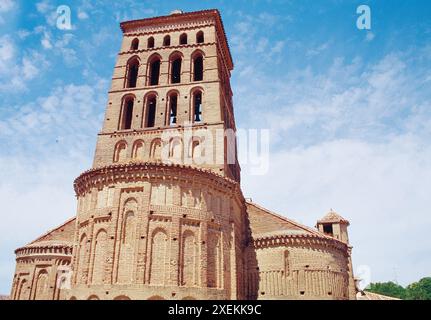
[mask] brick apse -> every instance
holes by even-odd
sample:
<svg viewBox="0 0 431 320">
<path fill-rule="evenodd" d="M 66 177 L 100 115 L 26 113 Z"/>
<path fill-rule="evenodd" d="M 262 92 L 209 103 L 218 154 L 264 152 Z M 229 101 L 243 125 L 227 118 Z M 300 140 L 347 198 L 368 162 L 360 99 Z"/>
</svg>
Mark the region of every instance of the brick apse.
<svg viewBox="0 0 431 320">
<path fill-rule="evenodd" d="M 76 216 L 27 245 L 16 250 L 16 266 L 11 295 L 12 299 L 257 299 L 354 299 L 356 293 L 353 276 L 347 229 L 349 222 L 332 211 L 317 222 L 316 228 L 309 228 L 245 200 L 240 187 L 240 168 L 236 155 L 236 142 L 225 138 L 211 139 L 219 132 L 236 131 L 230 81 L 233 63 L 221 18 L 217 9 L 186 13 L 176 11 L 167 16 L 150 18 L 120 23 L 123 39 L 114 70 L 102 129 L 98 135 L 93 167 L 79 176 L 73 183 L 78 203 Z M 218 161 L 199 161 L 212 158 Z"/>
</svg>

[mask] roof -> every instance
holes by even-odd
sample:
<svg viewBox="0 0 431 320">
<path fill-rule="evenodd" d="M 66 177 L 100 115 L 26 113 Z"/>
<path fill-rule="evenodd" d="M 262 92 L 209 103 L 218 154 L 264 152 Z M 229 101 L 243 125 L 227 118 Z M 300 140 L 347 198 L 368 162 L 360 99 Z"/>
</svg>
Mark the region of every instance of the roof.
<svg viewBox="0 0 431 320">
<path fill-rule="evenodd" d="M 348 225 L 350 224 L 348 220 L 344 218 L 331 209 L 324 217 L 317 221 L 317 223 L 343 223 Z"/>
<path fill-rule="evenodd" d="M 233 60 L 230 51 L 229 46 L 220 13 L 217 9 L 206 9 L 208 10 L 203 10 L 191 12 L 177 13 L 173 13 L 169 15 L 154 17 L 128 21 L 121 22 L 120 25 L 121 30 L 125 33 L 129 30 L 135 27 L 146 26 L 157 24 L 170 24 L 175 21 L 188 20 L 194 21 L 198 18 L 205 17 L 214 17 L 216 22 L 216 26 L 217 32 L 221 37 L 221 46 L 224 53 L 226 57 L 229 70 L 233 70 Z"/>
<path fill-rule="evenodd" d="M 70 243 L 73 239 L 69 238 L 72 234 L 73 236 L 73 232 L 64 234 L 63 231 L 67 229 L 69 230 L 75 228 L 75 222 L 76 218 L 75 217 L 68 220 L 59 226 L 47 232 L 41 236 L 24 246 L 27 247 L 40 246 L 49 245 L 66 245 Z"/>
<path fill-rule="evenodd" d="M 400 299 L 392 297 L 379 294 L 367 291 L 362 291 L 358 292 L 356 297 L 358 301 L 359 300 L 400 300 Z"/>
<path fill-rule="evenodd" d="M 322 238 L 334 240 L 334 238 L 330 237 L 319 231 L 313 228 L 308 227 L 285 217 L 277 214 L 250 201 L 246 201 L 247 206 L 247 210 L 249 213 L 250 222 L 252 231 L 254 236 L 263 237 L 268 236 L 291 235 L 310 235 L 317 236 Z M 250 215 L 250 205 L 260 211 L 265 213 L 265 217 L 262 217 L 264 224 L 262 224 L 262 229 L 258 231 L 259 227 L 255 224 L 259 224 L 259 220 Z M 270 227 L 273 230 L 269 230 Z"/>
</svg>

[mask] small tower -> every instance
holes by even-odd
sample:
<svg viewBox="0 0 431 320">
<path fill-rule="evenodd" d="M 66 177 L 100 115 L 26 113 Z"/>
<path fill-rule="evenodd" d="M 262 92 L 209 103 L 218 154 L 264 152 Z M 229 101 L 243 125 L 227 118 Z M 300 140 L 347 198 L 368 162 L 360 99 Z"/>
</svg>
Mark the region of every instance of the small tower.
<svg viewBox="0 0 431 320">
<path fill-rule="evenodd" d="M 348 220 L 345 219 L 331 209 L 322 219 L 318 220 L 316 226 L 320 232 L 335 238 L 347 244 L 349 243 L 348 235 L 348 231 L 347 229 L 350 224 Z"/>
</svg>

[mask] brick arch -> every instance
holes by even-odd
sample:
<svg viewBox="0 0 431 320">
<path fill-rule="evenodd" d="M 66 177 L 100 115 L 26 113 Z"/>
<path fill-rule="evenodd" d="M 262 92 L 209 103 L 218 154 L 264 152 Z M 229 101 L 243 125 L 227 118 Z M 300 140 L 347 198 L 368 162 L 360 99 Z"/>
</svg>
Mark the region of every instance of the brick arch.
<svg viewBox="0 0 431 320">
<path fill-rule="evenodd" d="M 135 256 L 136 245 L 135 240 L 136 240 L 137 224 L 138 203 L 134 196 L 125 200 L 123 208 L 123 213 L 121 219 L 121 231 L 119 253 L 117 276 L 117 282 L 126 284 L 132 282 L 133 271 Z M 127 260 L 127 264 L 123 262 Z"/>
<path fill-rule="evenodd" d="M 184 148 L 183 141 L 180 137 L 171 137 L 169 141 L 169 158 L 174 162 L 182 162 L 183 156 L 183 152 Z"/>
<path fill-rule="evenodd" d="M 159 66 L 158 75 L 157 80 L 158 78 L 158 84 L 160 81 L 160 75 L 162 60 L 163 62 L 162 57 L 159 53 L 153 53 L 153 54 L 149 56 L 147 60 L 146 75 L 147 79 L 146 84 L 149 85 L 154 85 L 156 84 L 151 84 L 151 75 L 153 72 L 153 68 L 155 67 L 153 64 L 154 62 L 159 61 Z"/>
<path fill-rule="evenodd" d="M 121 295 L 116 297 L 112 300 L 131 300 L 128 296 L 124 295 Z"/>
<path fill-rule="evenodd" d="M 96 295 L 91 295 L 86 299 L 89 300 L 100 300 L 100 298 Z"/>
<path fill-rule="evenodd" d="M 137 81 L 139 77 L 139 71 L 141 63 L 141 61 L 138 55 L 134 55 L 128 59 L 126 64 L 126 68 L 124 86 L 126 88 L 133 88 L 137 86 Z"/>
<path fill-rule="evenodd" d="M 149 276 L 149 280 L 150 284 L 159 285 L 164 285 L 167 278 L 169 258 L 168 234 L 164 228 L 158 227 L 152 232 L 151 239 L 150 267 Z"/>
<path fill-rule="evenodd" d="M 199 159 L 204 156 L 205 148 L 204 150 L 204 145 L 205 137 L 196 136 L 192 136 L 189 141 L 187 150 L 188 152 L 188 156 L 192 159 L 193 159 L 194 164 L 196 161 L 196 165 L 202 163 L 197 161 L 202 161 L 202 159 Z"/>
<path fill-rule="evenodd" d="M 171 39 L 170 35 L 165 35 L 163 39 L 163 46 L 170 46 L 171 44 Z"/>
<path fill-rule="evenodd" d="M 132 148 L 132 159 L 136 161 L 141 161 L 145 159 L 146 158 L 145 153 L 145 144 L 144 140 L 140 139 L 134 141 Z"/>
<path fill-rule="evenodd" d="M 11 298 L 14 300 L 16 300 L 17 292 L 18 292 L 19 282 L 20 280 L 18 275 L 16 274 L 15 273 L 13 280 L 12 289 L 12 293 Z"/>
<path fill-rule="evenodd" d="M 17 300 L 29 300 L 30 291 L 28 287 L 28 283 L 27 279 L 22 279 L 19 284 L 18 289 L 18 291 L 16 297 Z"/>
<path fill-rule="evenodd" d="M 46 269 L 41 269 L 43 270 L 40 270 L 37 276 L 36 285 L 35 283 L 34 299 L 37 300 L 45 300 L 49 297 L 46 296 L 48 292 L 49 283 L 48 282 L 48 273 Z"/>
<path fill-rule="evenodd" d="M 184 54 L 180 51 L 178 50 L 174 50 L 173 52 L 169 54 L 169 61 L 171 61 L 177 57 L 178 57 L 182 59 L 184 58 Z"/>
<path fill-rule="evenodd" d="M 191 54 L 190 56 L 192 61 L 195 57 L 200 56 L 205 57 L 205 52 L 201 49 L 195 49 Z"/>
<path fill-rule="evenodd" d="M 181 81 L 183 70 L 183 66 L 184 56 L 182 52 L 176 50 L 172 52 L 169 56 L 168 76 L 169 82 L 170 84 L 181 83 Z"/>
<path fill-rule="evenodd" d="M 219 232 L 213 231 L 208 233 L 207 250 L 208 259 L 207 262 L 207 281 L 208 287 L 218 288 L 222 287 L 222 249 L 221 238 Z"/>
<path fill-rule="evenodd" d="M 150 36 L 147 40 L 147 48 L 154 48 L 155 46 L 155 40 L 153 36 Z"/>
<path fill-rule="evenodd" d="M 144 95 L 143 101 L 142 116 L 142 120 L 141 127 L 145 128 L 146 127 L 151 127 L 155 125 L 155 121 L 157 116 L 157 112 L 159 101 L 159 99 L 158 92 L 152 90 L 150 91 Z M 154 111 L 149 110 L 154 107 Z M 148 122 L 154 122 L 153 123 L 153 125 L 152 125 Z M 151 118 L 153 119 L 150 121 L 150 117 Z"/>
<path fill-rule="evenodd" d="M 85 270 L 87 266 L 87 264 L 89 253 L 89 246 L 88 239 L 86 233 L 83 233 L 80 238 L 78 249 L 77 258 L 77 275 L 76 282 L 80 284 L 85 284 L 87 280 L 87 275 L 85 274 Z"/>
<path fill-rule="evenodd" d="M 182 300 L 197 300 L 195 297 L 191 296 L 186 296 L 181 299 Z"/>
<path fill-rule="evenodd" d="M 150 297 L 146 300 L 167 300 L 161 296 L 157 295 L 155 295 Z"/>
<path fill-rule="evenodd" d="M 107 255 L 107 249 L 108 239 L 107 232 L 103 227 L 97 231 L 95 238 L 94 249 L 93 256 L 94 256 L 92 268 L 92 276 L 91 278 L 92 284 L 102 284 L 104 279 L 105 262 Z"/>
<path fill-rule="evenodd" d="M 200 49 L 196 49 L 196 50 L 192 52 L 190 62 L 190 81 L 201 81 L 204 79 L 205 67 L 205 53 L 204 51 Z"/>
<path fill-rule="evenodd" d="M 133 116 L 135 105 L 136 97 L 135 95 L 131 93 L 126 93 L 121 99 L 121 107 L 120 114 L 118 120 L 118 129 L 120 130 L 124 130 L 131 129 L 133 120 Z"/>
<path fill-rule="evenodd" d="M 159 138 L 154 138 L 156 139 L 152 140 L 150 147 L 150 157 L 151 159 L 156 161 L 158 160 L 162 160 L 162 140 Z"/>
<path fill-rule="evenodd" d="M 139 38 L 135 37 L 136 38 L 133 38 L 130 45 L 130 49 L 131 51 L 135 51 L 139 49 Z"/>
<path fill-rule="evenodd" d="M 185 32 L 183 32 L 179 37 L 179 44 L 182 45 L 188 44 L 188 34 Z"/>
<path fill-rule="evenodd" d="M 126 141 L 125 140 L 121 140 L 117 142 L 114 147 L 113 158 L 113 162 L 115 163 L 120 162 L 124 162 L 127 158 L 127 147 L 128 145 Z"/>
<path fill-rule="evenodd" d="M 199 259 L 198 254 L 198 248 L 195 233 L 190 230 L 185 230 L 182 235 L 181 242 L 181 250 L 180 273 L 181 285 L 188 286 L 192 286 L 197 285 L 198 281 L 198 263 Z"/>
<path fill-rule="evenodd" d="M 190 103 L 189 112 L 191 119 L 189 119 L 193 122 L 197 122 L 195 115 L 196 113 L 196 106 L 198 99 L 199 94 L 200 96 L 200 109 L 201 113 L 200 117 L 200 121 L 202 121 L 204 116 L 203 107 L 204 103 L 205 93 L 204 89 L 200 86 L 194 86 L 190 91 L 190 97 L 189 101 Z"/>
<path fill-rule="evenodd" d="M 203 31 L 201 30 L 199 30 L 196 34 L 196 43 L 204 43 L 205 41 L 205 36 Z"/>
</svg>

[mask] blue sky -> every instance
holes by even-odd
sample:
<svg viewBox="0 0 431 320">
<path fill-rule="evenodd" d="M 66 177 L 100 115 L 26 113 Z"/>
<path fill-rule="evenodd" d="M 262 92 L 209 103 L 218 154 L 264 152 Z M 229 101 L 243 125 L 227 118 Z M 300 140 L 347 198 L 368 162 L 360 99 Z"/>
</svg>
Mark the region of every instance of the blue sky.
<svg viewBox="0 0 431 320">
<path fill-rule="evenodd" d="M 263 176 L 247 176 L 247 166 L 243 168 L 242 185 L 245 195 L 273 210 L 311 226 L 332 207 L 351 221 L 350 233 L 355 268 L 369 267 L 372 281 L 395 280 L 404 285 L 430 275 L 431 263 L 429 228 L 431 224 L 431 144 L 431 3 L 425 0 L 333 1 L 300 0 L 280 1 L 123 1 L 55 0 L 27 1 L 0 0 L 0 200 L 2 204 L 0 231 L 0 293 L 9 293 L 14 267 L 13 250 L 74 215 L 75 203 L 72 180 L 91 166 L 97 132 L 100 128 L 116 56 L 121 40 L 120 21 L 167 14 L 175 8 L 190 11 L 217 7 L 221 12 L 235 65 L 232 80 L 237 126 L 241 128 L 269 128 L 271 136 L 270 172 Z M 68 4 L 72 14 L 72 31 L 56 29 L 56 7 Z M 358 30 L 356 8 L 363 3 L 371 7 L 372 30 Z"/>
</svg>

